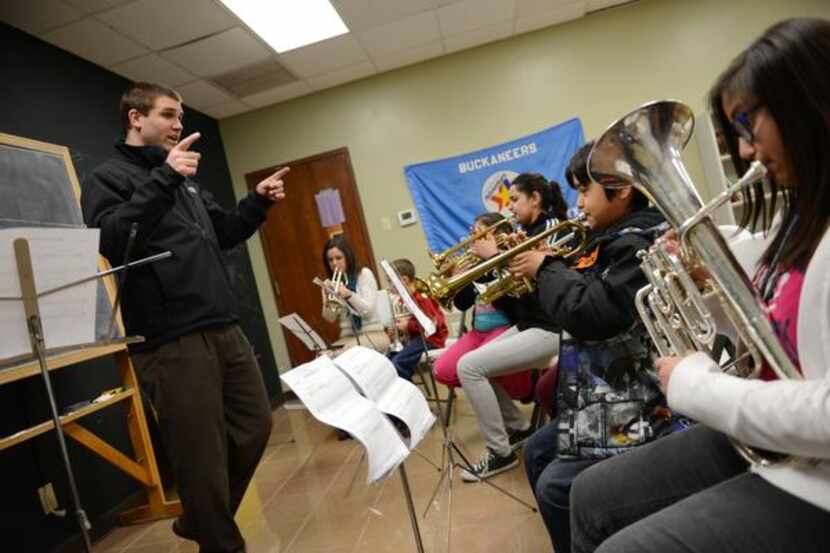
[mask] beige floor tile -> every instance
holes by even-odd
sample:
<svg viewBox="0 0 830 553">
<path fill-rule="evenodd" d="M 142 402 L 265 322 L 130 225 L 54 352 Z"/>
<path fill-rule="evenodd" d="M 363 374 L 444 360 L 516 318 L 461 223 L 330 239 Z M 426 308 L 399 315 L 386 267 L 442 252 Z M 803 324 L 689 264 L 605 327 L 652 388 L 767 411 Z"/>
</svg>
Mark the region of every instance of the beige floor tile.
<svg viewBox="0 0 830 553">
<path fill-rule="evenodd" d="M 248 553 L 396 553 L 415 551 L 415 542 L 400 475 L 397 471 L 383 482 L 372 486 L 366 484 L 367 468 L 360 444 L 352 440 L 338 441 L 333 429 L 316 421 L 305 411 L 280 409 L 275 412 L 271 439 L 237 516 L 237 521 L 246 539 Z M 550 543 L 540 516 L 483 483 L 464 484 L 456 471 L 453 483 L 450 553 L 538 553 L 550 550 Z M 405 463 L 419 527 L 427 553 L 446 553 L 448 549 L 448 489 L 445 481 L 430 507 L 428 516 L 422 516 L 440 478 L 444 436 L 438 423 Z M 95 544 L 94 553 L 198 553 L 197 544 L 176 538 L 170 529 L 171 520 L 141 526 L 118 528 Z M 462 393 L 455 407 L 452 435 L 459 447 L 474 462 L 484 447 L 476 420 Z M 496 477 L 493 482 L 535 506 L 522 465 Z"/>
</svg>

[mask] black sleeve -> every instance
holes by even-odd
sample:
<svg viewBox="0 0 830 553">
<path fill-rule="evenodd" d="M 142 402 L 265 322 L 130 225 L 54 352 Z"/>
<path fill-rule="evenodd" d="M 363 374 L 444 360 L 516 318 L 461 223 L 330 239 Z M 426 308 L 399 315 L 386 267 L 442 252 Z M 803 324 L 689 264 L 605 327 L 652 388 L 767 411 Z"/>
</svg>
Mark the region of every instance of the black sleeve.
<svg viewBox="0 0 830 553">
<path fill-rule="evenodd" d="M 603 254 L 607 266 L 584 272 L 568 268 L 561 259 L 548 258 L 537 274 L 540 301 L 547 316 L 556 324 L 578 339 L 587 340 L 597 340 L 609 338 L 629 328 L 637 317 L 634 300 L 637 291 L 648 283 L 636 255 L 637 251 L 648 248 L 650 242 L 638 234 L 628 234 L 602 246 L 607 249 Z"/>
<path fill-rule="evenodd" d="M 136 239 L 137 248 L 155 228 L 158 222 L 174 204 L 174 189 L 185 179 L 168 165 L 165 164 L 151 170 L 145 181 L 134 185 L 128 181 L 129 177 L 127 173 L 118 171 L 111 167 L 104 167 L 93 171 L 84 183 L 81 201 L 84 220 L 88 227 L 101 228 L 100 251 L 114 266 L 121 263 L 132 223 L 138 223 L 138 233 Z"/>
<path fill-rule="evenodd" d="M 478 294 L 473 284 L 470 283 L 458 292 L 453 299 L 453 303 L 456 308 L 461 311 L 464 311 L 473 306 L 478 296 Z"/>
<path fill-rule="evenodd" d="M 246 196 L 231 210 L 226 210 L 214 201 L 211 193 L 201 189 L 200 196 L 211 220 L 221 248 L 226 249 L 231 248 L 250 237 L 267 218 L 267 210 L 273 205 L 272 201 L 259 195 L 252 191 Z"/>
</svg>

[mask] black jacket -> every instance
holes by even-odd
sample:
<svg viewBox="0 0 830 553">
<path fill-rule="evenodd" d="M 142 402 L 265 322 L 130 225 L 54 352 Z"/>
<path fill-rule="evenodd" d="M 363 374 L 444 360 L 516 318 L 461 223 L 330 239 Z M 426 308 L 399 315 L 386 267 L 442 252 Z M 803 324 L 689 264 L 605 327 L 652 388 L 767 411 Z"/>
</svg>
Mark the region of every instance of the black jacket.
<svg viewBox="0 0 830 553">
<path fill-rule="evenodd" d="M 509 320 L 515 324 L 520 331 L 530 328 L 539 328 L 553 332 L 558 332 L 558 329 L 547 316 L 540 303 L 538 287 L 535 291 L 517 298 L 505 296 L 493 302 L 494 307 L 505 313 Z M 535 236 L 560 222 L 556 218 L 544 212 L 535 222 L 523 229 L 529 238 Z M 548 237 L 547 242 L 551 243 L 556 237 Z"/>
<path fill-rule="evenodd" d="M 84 182 L 81 203 L 86 225 L 101 229 L 100 250 L 113 266 L 123 264 L 128 236 L 133 222 L 137 223 L 138 233 L 130 256 L 132 260 L 170 250 L 172 257 L 130 270 L 122 296 L 123 314 L 127 333 L 145 336 L 147 342 L 130 347 L 135 351 L 146 350 L 202 327 L 236 322 L 238 318 L 236 303 L 222 253 L 251 236 L 266 217 L 271 201 L 252 192 L 231 211 L 224 210 L 193 180 L 184 178 L 165 163 L 167 152 L 154 146 L 136 147 L 120 142 L 116 145 L 116 156 L 97 167 Z"/>
<path fill-rule="evenodd" d="M 636 256 L 637 251 L 649 248 L 656 234 L 666 231 L 667 227 L 653 228 L 664 223 L 664 217 L 654 208 L 645 208 L 629 214 L 612 226 L 591 235 L 582 260 L 585 268 L 571 268 L 562 260 L 547 258 L 536 275 L 540 300 L 546 314 L 554 324 L 579 340 L 602 340 L 613 337 L 630 328 L 637 319 L 634 298 L 638 290 L 648 283 L 640 267 L 640 261 Z M 593 263 L 589 260 L 594 256 Z"/>
</svg>

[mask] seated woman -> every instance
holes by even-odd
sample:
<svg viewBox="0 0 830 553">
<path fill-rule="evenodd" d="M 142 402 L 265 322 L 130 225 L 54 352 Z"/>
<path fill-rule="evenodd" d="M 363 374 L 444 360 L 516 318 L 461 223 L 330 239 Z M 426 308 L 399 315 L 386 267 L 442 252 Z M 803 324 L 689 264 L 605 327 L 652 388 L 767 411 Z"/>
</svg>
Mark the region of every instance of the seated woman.
<svg viewBox="0 0 830 553">
<path fill-rule="evenodd" d="M 358 269 L 353 250 L 343 235 L 335 235 L 325 243 L 323 251 L 323 262 L 330 280 L 335 270 L 341 271 L 345 276 L 345 281 L 337 287 L 337 294 L 359 314 L 353 315 L 343 308 L 337 309 L 338 304 L 328 301 L 324 290 L 322 294 L 322 317 L 329 322 L 340 321 L 340 338 L 333 344 L 348 347 L 359 344 L 385 353 L 389 343 L 386 333 L 377 318 L 376 306 L 378 294 L 378 286 L 376 278 L 370 269 L 366 267 Z"/>
<path fill-rule="evenodd" d="M 762 161 L 769 171 L 766 179 L 774 202 L 783 207 L 770 228 L 763 191 L 745 196 L 749 208 L 741 224 L 760 220 L 770 239 L 758 263 L 754 286 L 784 354 L 804 378 L 781 380 L 765 361 L 759 379 L 744 379 L 722 372 L 717 363 L 704 352 L 658 359 L 659 377 L 670 407 L 701 422 L 695 427 L 593 466 L 575 480 L 571 495 L 572 552 L 685 553 L 728 551 L 732 553 L 827 551 L 830 540 L 830 332 L 830 157 L 830 72 L 830 20 L 802 18 L 784 21 L 771 27 L 732 62 L 710 92 L 710 104 L 739 172 L 752 160 Z M 756 447 L 797 457 L 791 461 L 749 464 L 732 446 L 731 439 Z"/>
<path fill-rule="evenodd" d="M 457 369 L 459 359 L 464 355 L 493 340 L 511 327 L 515 322 L 510 319 L 507 313 L 497 308 L 499 300 L 492 304 L 477 304 L 478 295 L 492 278 L 485 277 L 461 289 L 453 300 L 454 306 L 463 312 L 473 307 L 472 327 L 455 342 L 434 362 L 434 373 L 436 380 L 450 387 L 461 387 Z M 491 232 L 470 244 L 469 251 L 479 257 L 484 258 L 483 250 L 492 250 L 496 249 L 495 234 L 509 234 L 513 229 L 500 213 L 487 212 L 476 217 L 472 230 L 473 235 L 504 221 L 503 225 L 498 226 Z M 493 381 L 499 386 L 512 398 L 524 398 L 530 394 L 532 382 L 530 370 L 494 377 Z"/>
</svg>

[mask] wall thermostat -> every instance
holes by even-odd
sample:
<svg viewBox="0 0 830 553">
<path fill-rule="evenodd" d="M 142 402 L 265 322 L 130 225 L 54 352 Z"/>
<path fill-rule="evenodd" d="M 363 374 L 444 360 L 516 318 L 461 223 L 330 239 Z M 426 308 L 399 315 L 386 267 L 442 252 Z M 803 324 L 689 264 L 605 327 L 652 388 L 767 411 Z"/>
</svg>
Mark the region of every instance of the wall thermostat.
<svg viewBox="0 0 830 553">
<path fill-rule="evenodd" d="M 404 227 L 417 223 L 417 218 L 413 209 L 408 209 L 398 212 L 397 215 L 400 226 Z"/>
</svg>

